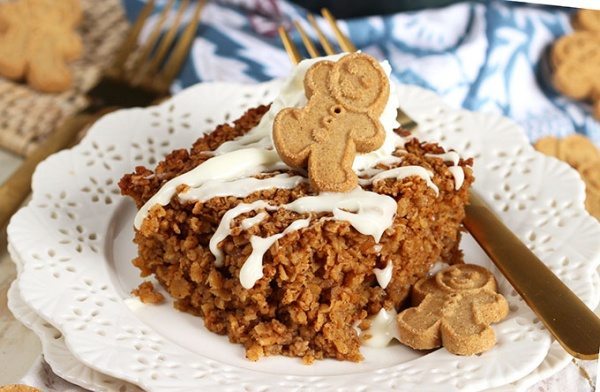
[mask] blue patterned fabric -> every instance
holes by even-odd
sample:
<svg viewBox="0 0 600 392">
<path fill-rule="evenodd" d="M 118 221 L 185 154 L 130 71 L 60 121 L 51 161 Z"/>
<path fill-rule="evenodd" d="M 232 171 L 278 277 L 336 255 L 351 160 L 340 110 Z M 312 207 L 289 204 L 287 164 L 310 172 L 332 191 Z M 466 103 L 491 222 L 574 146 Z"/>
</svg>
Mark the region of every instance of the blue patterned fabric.
<svg viewBox="0 0 600 392">
<path fill-rule="evenodd" d="M 342 27 L 349 35 L 358 48 L 379 58 L 386 58 L 391 62 L 395 76 L 401 83 L 414 84 L 436 91 L 451 105 L 472 110 L 498 112 L 511 118 L 523 126 L 532 141 L 549 134 L 561 136 L 576 132 L 585 134 L 600 145 L 600 123 L 592 118 L 590 105 L 572 101 L 554 92 L 540 72 L 543 50 L 557 38 L 571 31 L 569 9 L 537 6 L 500 1 L 481 3 L 458 3 L 448 7 L 377 17 L 358 18 L 341 22 Z M 191 54 L 174 88 L 176 90 L 203 81 L 234 81 L 250 83 L 285 76 L 292 68 L 275 30 L 279 25 L 304 16 L 305 10 L 283 0 L 211 0 L 205 9 Z M 123 0 L 129 18 L 134 19 L 145 0 Z"/>
</svg>

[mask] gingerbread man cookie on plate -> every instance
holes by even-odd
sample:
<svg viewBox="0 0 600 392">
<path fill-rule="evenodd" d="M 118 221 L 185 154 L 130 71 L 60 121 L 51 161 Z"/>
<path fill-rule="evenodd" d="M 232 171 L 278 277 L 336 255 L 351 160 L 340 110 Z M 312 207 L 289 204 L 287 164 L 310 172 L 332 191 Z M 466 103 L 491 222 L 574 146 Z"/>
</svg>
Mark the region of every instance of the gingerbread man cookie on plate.
<svg viewBox="0 0 600 392">
<path fill-rule="evenodd" d="M 431 349 L 444 346 L 449 352 L 460 355 L 472 355 L 486 351 L 493 347 L 496 341 L 495 334 L 490 325 L 503 319 L 508 313 L 508 304 L 505 298 L 497 292 L 496 280 L 490 272 L 481 266 L 469 264 L 457 264 L 430 277 L 419 281 L 413 286 L 412 301 L 414 306 L 403 311 L 397 317 L 400 342 L 415 349 Z"/>
</svg>

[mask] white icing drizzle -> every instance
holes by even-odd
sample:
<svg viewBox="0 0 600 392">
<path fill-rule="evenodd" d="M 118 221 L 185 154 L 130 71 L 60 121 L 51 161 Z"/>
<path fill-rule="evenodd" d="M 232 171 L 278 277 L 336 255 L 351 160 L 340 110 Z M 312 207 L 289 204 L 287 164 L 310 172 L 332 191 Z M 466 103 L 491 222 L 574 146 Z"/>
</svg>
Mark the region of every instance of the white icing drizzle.
<svg viewBox="0 0 600 392">
<path fill-rule="evenodd" d="M 426 154 L 426 156 L 431 157 L 442 159 L 445 162 L 451 162 L 454 166 L 458 165 L 460 158 L 459 154 L 455 151 L 447 151 L 447 152 L 439 154 Z"/>
<path fill-rule="evenodd" d="M 464 182 L 464 169 L 460 166 L 453 166 L 449 167 L 449 172 L 453 175 L 455 183 L 455 190 L 459 190 L 462 186 Z"/>
<path fill-rule="evenodd" d="M 365 184 L 368 184 L 368 178 L 373 176 L 387 169 L 376 168 L 377 165 L 382 164 L 387 166 L 391 166 L 402 162 L 402 158 L 392 155 L 381 159 L 374 163 L 374 165 L 370 167 L 361 168 L 360 170 L 356 170 L 357 177 L 364 177 L 361 179 L 359 179 L 359 182 L 363 181 L 367 181 Z"/>
<path fill-rule="evenodd" d="M 459 165 L 460 155 L 455 151 L 450 151 L 440 154 L 426 154 L 427 157 L 432 157 L 441 159 L 445 162 L 450 162 L 453 164 L 448 168 L 454 178 L 455 186 L 455 190 L 459 190 L 462 186 L 464 182 L 464 169 Z"/>
<path fill-rule="evenodd" d="M 257 236 L 252 236 L 250 241 L 252 246 L 252 252 L 248 257 L 241 268 L 239 277 L 241 285 L 245 288 L 248 289 L 252 288 L 259 279 L 263 277 L 263 267 L 262 263 L 263 257 L 267 250 L 278 240 L 283 237 L 288 233 L 294 231 L 307 227 L 310 223 L 310 219 L 301 219 L 293 222 L 281 233 L 269 236 L 265 238 Z"/>
<path fill-rule="evenodd" d="M 147 201 L 140 209 L 136 215 L 134 223 L 135 227 L 139 229 L 150 208 L 158 204 L 163 206 L 168 204 L 176 192 L 177 187 L 184 184 L 193 187 L 198 187 L 209 181 L 221 181 L 225 180 L 245 177 L 263 172 L 276 170 L 285 167 L 282 163 L 276 151 L 271 151 L 252 148 L 233 151 L 225 155 L 216 156 L 207 160 L 190 171 L 172 179 L 162 186 L 160 190 Z"/>
<path fill-rule="evenodd" d="M 299 213 L 324 212 L 332 212 L 334 219 L 348 221 L 360 234 L 371 235 L 378 243 L 386 229 L 392 225 L 396 210 L 396 201 L 391 197 L 364 190 L 359 187 L 348 193 L 323 193 L 317 196 L 305 196 L 285 205 L 273 206 L 264 201 L 260 200 L 248 204 L 242 203 L 231 209 L 224 214 L 217 229 L 211 238 L 208 246 L 215 257 L 217 267 L 223 264 L 223 254 L 217 245 L 231 233 L 231 222 L 241 214 L 260 209 L 273 210 L 282 208 Z"/>
<path fill-rule="evenodd" d="M 360 338 L 362 331 L 359 326 L 361 324 L 362 320 L 358 320 L 354 322 L 352 326 L 356 333 Z"/>
<path fill-rule="evenodd" d="M 374 273 L 379 284 L 383 289 L 386 289 L 392 278 L 393 268 L 393 264 L 389 259 L 384 269 L 376 268 L 374 268 Z"/>
<path fill-rule="evenodd" d="M 243 230 L 247 230 L 257 224 L 263 221 L 268 215 L 266 212 L 261 212 L 252 217 L 244 219 L 241 223 L 240 226 Z"/>
<path fill-rule="evenodd" d="M 231 196 L 241 198 L 257 191 L 275 188 L 284 189 L 291 189 L 303 182 L 307 182 L 307 178 L 300 176 L 291 176 L 285 173 L 281 173 L 272 177 L 260 179 L 252 177 L 242 178 L 231 181 L 214 181 L 208 182 L 197 188 L 190 188 L 178 195 L 180 200 L 185 201 L 203 201 L 208 200 L 214 197 L 227 196 Z"/>
<path fill-rule="evenodd" d="M 375 244 L 373 247 L 374 251 L 378 254 L 380 254 L 381 250 L 382 250 L 383 246 L 382 244 Z"/>
<path fill-rule="evenodd" d="M 388 178 L 392 178 L 401 179 L 412 176 L 417 176 L 423 179 L 431 189 L 433 189 L 437 196 L 439 193 L 439 189 L 432 180 L 433 176 L 432 172 L 420 166 L 403 166 L 395 168 L 382 171 L 375 175 L 369 179 L 362 181 L 368 181 L 374 183 L 381 180 Z"/>
<path fill-rule="evenodd" d="M 395 214 L 397 206 L 396 201 L 388 195 L 381 195 L 374 192 L 366 191 L 357 186 L 353 191 L 346 193 L 322 193 L 317 196 L 308 196 L 300 198 L 282 207 L 298 213 L 315 212 L 332 212 L 334 219 L 348 221 L 356 230 L 362 234 L 372 236 L 377 243 L 380 241 L 381 237 L 387 228 L 391 227 Z"/>
<path fill-rule="evenodd" d="M 399 335 L 396 318 L 397 318 L 397 313 L 395 309 L 387 310 L 382 308 L 375 317 L 371 318 L 371 323 L 369 328 L 365 331 L 361 331 L 360 335 L 363 336 L 368 334 L 371 337 L 363 341 L 363 344 L 370 347 L 381 348 L 387 346 L 392 339 L 399 339 Z"/>
<path fill-rule="evenodd" d="M 222 251 L 218 248 L 218 244 L 230 234 L 231 230 L 231 222 L 238 216 L 244 213 L 260 209 L 269 209 L 271 206 L 266 202 L 262 200 L 259 200 L 249 204 L 240 204 L 226 212 L 223 216 L 218 227 L 209 242 L 209 248 L 211 252 L 215 257 L 215 263 L 218 267 L 223 265 L 223 256 Z"/>
<path fill-rule="evenodd" d="M 432 180 L 433 176 L 432 172 L 420 166 L 411 166 L 406 166 L 389 169 L 384 169 L 373 167 L 368 167 L 357 171 L 357 175 L 363 178 L 359 178 L 359 185 L 367 185 L 381 180 L 387 178 L 395 178 L 398 180 L 412 176 L 417 176 L 423 179 L 431 189 L 433 189 L 438 196 L 439 192 L 439 189 Z M 394 165 L 402 162 L 402 157 L 398 157 L 392 155 L 374 162 L 374 166 L 380 164 L 388 166 Z"/>
<path fill-rule="evenodd" d="M 257 126 L 245 134 L 233 140 L 225 142 L 214 151 L 215 155 L 222 155 L 243 148 L 254 147 L 268 149 L 274 149 L 270 137 L 270 127 L 269 129 L 265 126 L 261 126 L 264 118 L 268 116 L 270 117 L 270 110 L 263 117 Z M 274 120 L 274 114 L 269 125 L 272 129 L 272 123 Z"/>
</svg>

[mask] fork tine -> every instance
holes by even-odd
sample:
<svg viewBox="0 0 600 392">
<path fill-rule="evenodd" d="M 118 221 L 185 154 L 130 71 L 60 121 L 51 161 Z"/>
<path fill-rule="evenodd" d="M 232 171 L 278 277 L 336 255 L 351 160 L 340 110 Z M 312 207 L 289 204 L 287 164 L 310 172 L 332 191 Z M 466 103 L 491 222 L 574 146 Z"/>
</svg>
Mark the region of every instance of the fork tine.
<svg viewBox="0 0 600 392">
<path fill-rule="evenodd" d="M 327 8 L 322 8 L 321 12 L 323 16 L 327 21 L 333 30 L 335 34 L 339 44 L 343 51 L 350 52 L 356 52 L 357 48 L 354 45 L 343 33 L 339 28 L 336 20 Z"/>
<path fill-rule="evenodd" d="M 137 78 L 140 78 L 140 71 L 143 65 L 147 62 L 150 55 L 160 37 L 163 26 L 176 0 L 170 0 L 162 10 L 158 20 L 148 38 L 141 48 L 139 49 L 139 53 L 129 71 L 131 75 Z"/>
<path fill-rule="evenodd" d="M 303 59 L 299 52 L 297 47 L 292 41 L 284 27 L 280 26 L 278 30 L 279 35 L 283 43 L 285 49 L 292 63 L 295 64 L 299 63 Z"/>
<path fill-rule="evenodd" d="M 309 22 L 315 31 L 320 43 L 324 50 L 327 55 L 334 55 L 336 52 L 331 44 L 318 25 L 315 18 L 312 14 L 307 14 L 307 18 Z"/>
<path fill-rule="evenodd" d="M 192 18 L 172 52 L 161 74 L 163 83 L 170 85 L 179 72 L 182 65 L 188 55 L 191 46 L 195 38 L 195 34 L 198 26 L 202 10 L 207 0 L 199 0 L 194 11 Z"/>
<path fill-rule="evenodd" d="M 307 51 L 312 58 L 319 57 L 319 54 L 317 50 L 313 44 L 310 38 L 306 33 L 299 21 L 295 21 L 293 22 L 300 35 L 302 41 Z"/>
<path fill-rule="evenodd" d="M 153 11 L 155 4 L 155 0 L 148 0 L 148 1 L 139 14 L 135 22 L 131 27 L 125 40 L 118 50 L 110 67 L 114 72 L 119 73 L 123 72 L 123 67 L 128 57 L 136 46 L 138 37 L 146 21 Z"/>
<path fill-rule="evenodd" d="M 153 56 L 144 73 L 146 75 L 150 75 L 155 74 L 160 65 L 163 61 L 171 45 L 176 37 L 183 15 L 189 4 L 189 0 L 183 0 L 180 4 L 177 14 L 174 21 L 166 35 L 162 39 L 156 52 Z"/>
</svg>

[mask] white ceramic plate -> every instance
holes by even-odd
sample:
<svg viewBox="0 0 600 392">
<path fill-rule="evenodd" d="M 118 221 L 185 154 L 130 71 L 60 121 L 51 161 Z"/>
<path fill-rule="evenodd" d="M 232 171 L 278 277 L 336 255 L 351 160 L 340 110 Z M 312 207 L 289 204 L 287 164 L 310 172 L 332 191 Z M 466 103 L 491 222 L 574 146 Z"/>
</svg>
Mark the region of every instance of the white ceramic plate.
<svg viewBox="0 0 600 392">
<path fill-rule="evenodd" d="M 103 374 L 85 365 L 76 359 L 67 348 L 64 342 L 64 338 L 60 332 L 50 324 L 46 322 L 24 303 L 20 295 L 18 285 L 13 283 L 8 292 L 8 304 L 11 311 L 16 318 L 38 336 L 41 342 L 44 359 L 51 367 L 54 373 L 69 382 L 91 391 L 100 392 L 118 391 L 123 392 L 142 392 L 140 388 L 130 383 Z"/>
<path fill-rule="evenodd" d="M 212 387 L 222 390 L 256 390 L 332 388 L 371 390 L 418 387 L 433 390 L 479 390 L 507 384 L 528 375 L 542 363 L 548 352 L 551 340 L 536 318 L 502 278 L 499 285 L 511 304 L 509 317 L 495 327 L 499 342 L 494 349 L 478 357 L 458 357 L 441 350 L 422 356 L 397 344 L 382 350 L 364 349 L 366 360 L 359 364 L 323 360 L 312 366 L 301 365 L 298 359 L 271 357 L 254 364 L 244 359 L 243 348 L 205 330 L 201 319 L 177 312 L 168 305 L 142 306 L 127 293 L 140 282 L 130 261 L 136 251 L 131 243 L 134 206 L 119 196 L 116 181 L 137 164 L 151 165 L 174 148 L 188 147 L 202 132 L 212 129 L 218 123 L 236 118 L 248 107 L 271 100 L 278 87 L 278 81 L 260 85 L 206 84 L 195 86 L 157 107 L 119 111 L 103 118 L 91 130 L 87 138 L 76 148 L 56 154 L 40 165 L 34 177 L 33 201 L 14 217 L 9 227 L 9 241 L 24 264 L 17 284 L 27 305 L 62 332 L 69 350 L 84 364 L 101 372 L 139 385 L 148 390 L 187 390 Z M 564 164 L 533 152 L 519 128 L 501 117 L 448 109 L 435 95 L 414 87 L 398 86 L 403 109 L 421 124 L 421 140 L 439 140 L 446 146 L 476 157 L 477 187 L 521 238 L 592 308 L 598 302 L 594 271 L 600 259 L 599 224 L 583 210 L 583 185 L 576 173 Z M 476 245 L 465 246 L 468 262 L 488 263 Z"/>
<path fill-rule="evenodd" d="M 8 306 L 14 316 L 26 326 L 36 333 L 41 341 L 45 360 L 56 374 L 73 384 L 80 386 L 88 390 L 100 392 L 114 391 L 127 392 L 140 390 L 137 386 L 104 374 L 87 366 L 78 360 L 67 348 L 62 335 L 59 331 L 40 317 L 22 300 L 16 281 L 8 291 Z M 554 374 L 567 365 L 570 358 L 564 355 L 564 351 L 558 343 L 554 342 L 544 360 L 535 370 L 518 381 L 488 390 L 488 392 L 522 392 L 539 381 Z M 17 255 L 11 251 L 12 259 L 20 269 L 20 263 Z"/>
</svg>

